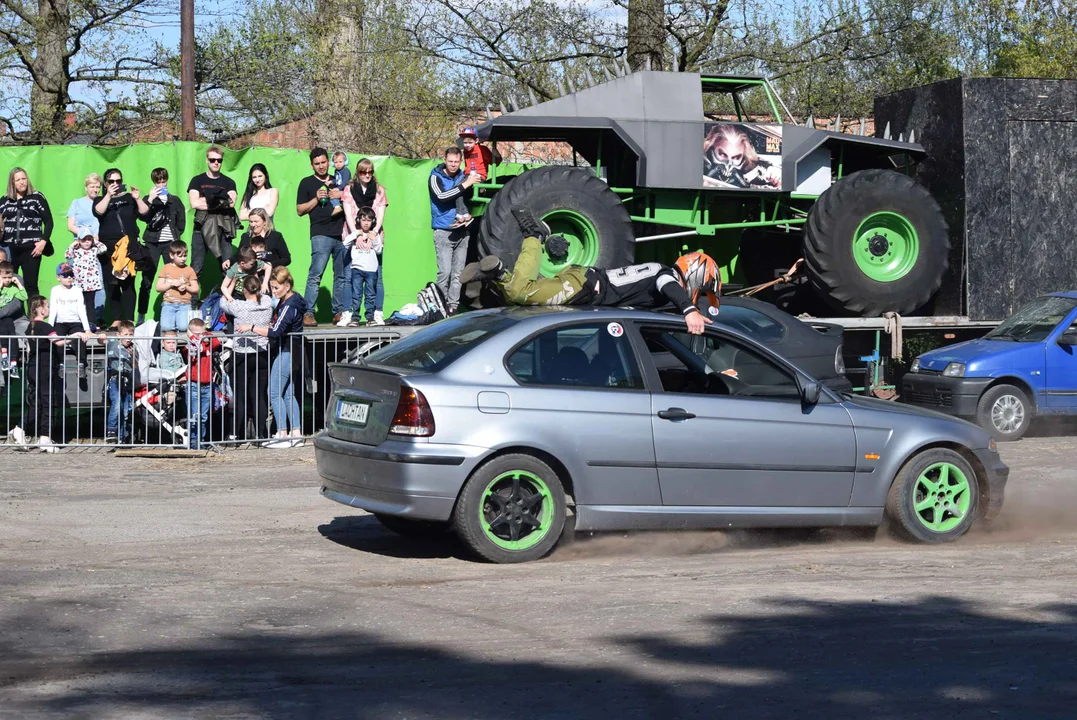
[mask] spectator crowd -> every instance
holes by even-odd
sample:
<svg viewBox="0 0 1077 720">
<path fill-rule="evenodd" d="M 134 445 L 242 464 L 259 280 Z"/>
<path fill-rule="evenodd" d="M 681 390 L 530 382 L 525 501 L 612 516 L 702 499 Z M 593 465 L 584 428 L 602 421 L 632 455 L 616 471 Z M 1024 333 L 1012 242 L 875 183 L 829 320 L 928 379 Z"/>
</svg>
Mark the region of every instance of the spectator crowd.
<svg viewBox="0 0 1077 720">
<path fill-rule="evenodd" d="M 152 359 L 153 368 L 174 373 L 186 385 L 187 427 L 192 448 L 204 441 L 212 399 L 213 360 L 223 340 L 207 322 L 206 303 L 221 310 L 233 335 L 230 343 L 233 404 L 243 417 L 232 437 L 261 437 L 271 411 L 276 430 L 269 446 L 286 447 L 299 442 L 304 328 L 316 327 L 315 308 L 323 276 L 331 262 L 333 278 L 330 302 L 335 326 L 384 325 L 383 255 L 386 241 L 383 225 L 389 200 L 369 158 L 360 159 L 351 171 L 346 153 L 314 148 L 309 155 L 312 173 L 298 182 L 295 214 L 308 218 L 310 263 L 302 295 L 288 268 L 293 258 L 289 244 L 273 224 L 281 199 L 265 164 L 253 163 L 241 194 L 234 179 L 222 172 L 223 149 L 213 144 L 206 151 L 206 171 L 187 181 L 185 197 L 172 186 L 167 168 L 152 169 L 144 191 L 118 167 L 86 176 L 83 194 L 68 203 L 66 240 L 56 239 L 51 205 L 22 167 L 11 168 L 0 204 L 0 389 L 25 372 L 24 424 L 8 431 L 19 445 L 34 436 L 43 450 L 55 451 L 56 417 L 63 407 L 64 358 L 73 357 L 78 381 L 85 385 L 88 341 L 105 343 L 108 369 L 106 439 L 124 443 L 141 365 L 135 328 L 147 326 L 160 341 Z M 450 315 L 457 312 L 473 219 L 466 203 L 467 189 L 485 181 L 490 167 L 501 159 L 478 141 L 474 128 L 465 128 L 429 176 L 429 191 L 437 275 Z M 42 258 L 63 255 L 47 298 L 39 289 Z M 19 337 L 30 339 L 27 357 L 19 354 Z M 160 296 L 156 308 L 150 306 L 154 290 Z M 188 206 L 194 213 L 188 228 Z"/>
</svg>

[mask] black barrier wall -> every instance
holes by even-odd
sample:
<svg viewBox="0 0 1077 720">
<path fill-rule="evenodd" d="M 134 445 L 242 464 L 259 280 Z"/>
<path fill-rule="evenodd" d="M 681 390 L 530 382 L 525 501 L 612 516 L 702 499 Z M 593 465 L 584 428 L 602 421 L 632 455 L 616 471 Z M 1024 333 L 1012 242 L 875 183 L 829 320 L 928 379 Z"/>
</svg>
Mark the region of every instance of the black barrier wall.
<svg viewBox="0 0 1077 720">
<path fill-rule="evenodd" d="M 1077 288 L 1074 269 L 1077 258 L 1077 123 L 1077 81 L 1003 78 L 978 78 L 943 81 L 877 98 L 875 102 L 876 129 L 881 135 L 889 123 L 892 135 L 914 133 L 929 155 L 917 168 L 916 177 L 939 199 L 951 229 L 950 273 L 934 304 L 936 315 L 967 315 L 974 320 L 1001 320 L 1036 295 Z"/>
</svg>

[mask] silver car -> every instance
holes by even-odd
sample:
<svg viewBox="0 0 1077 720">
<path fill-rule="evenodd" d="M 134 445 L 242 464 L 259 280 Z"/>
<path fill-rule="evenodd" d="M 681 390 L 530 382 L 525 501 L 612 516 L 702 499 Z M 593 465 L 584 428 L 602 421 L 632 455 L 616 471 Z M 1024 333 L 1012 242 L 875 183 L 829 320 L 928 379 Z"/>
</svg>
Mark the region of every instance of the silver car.
<svg viewBox="0 0 1077 720">
<path fill-rule="evenodd" d="M 619 309 L 509 308 L 467 313 L 433 325 L 379 351 L 359 365 L 334 364 L 326 430 L 314 439 L 325 497 L 372 513 L 388 528 L 404 535 L 454 530 L 477 555 L 494 562 L 524 562 L 547 554 L 566 530 L 608 531 L 692 528 L 875 526 L 886 516 L 909 538 L 932 544 L 963 535 L 978 517 L 992 517 L 1000 511 L 1008 472 L 987 432 L 970 423 L 929 411 L 848 394 L 836 394 L 761 345 L 732 330 L 714 324 L 701 336 L 689 335 L 680 316 Z"/>
</svg>

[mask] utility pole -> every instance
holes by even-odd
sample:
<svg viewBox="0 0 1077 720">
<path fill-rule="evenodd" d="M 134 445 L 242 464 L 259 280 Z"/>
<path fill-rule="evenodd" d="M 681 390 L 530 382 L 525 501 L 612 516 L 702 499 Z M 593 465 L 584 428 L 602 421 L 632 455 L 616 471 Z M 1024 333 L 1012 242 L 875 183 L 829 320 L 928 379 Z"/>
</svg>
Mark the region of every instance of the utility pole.
<svg viewBox="0 0 1077 720">
<path fill-rule="evenodd" d="M 190 141 L 195 139 L 195 113 L 194 44 L 194 0 L 181 0 L 181 109 L 182 139 Z"/>
</svg>

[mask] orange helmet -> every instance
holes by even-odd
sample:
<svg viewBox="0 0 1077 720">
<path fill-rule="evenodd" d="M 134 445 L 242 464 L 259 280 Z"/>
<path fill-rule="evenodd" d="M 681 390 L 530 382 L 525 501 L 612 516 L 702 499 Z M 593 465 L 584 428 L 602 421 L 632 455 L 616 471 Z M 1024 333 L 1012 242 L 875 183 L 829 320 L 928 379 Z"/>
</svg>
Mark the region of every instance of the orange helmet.
<svg viewBox="0 0 1077 720">
<path fill-rule="evenodd" d="M 719 303 L 718 298 L 721 288 L 721 276 L 718 266 L 712 258 L 702 252 L 692 252 L 677 259 L 675 266 L 682 279 L 685 288 L 690 294 L 694 305 L 698 300 L 700 293 L 705 293 L 712 307 L 718 308 Z"/>
</svg>

